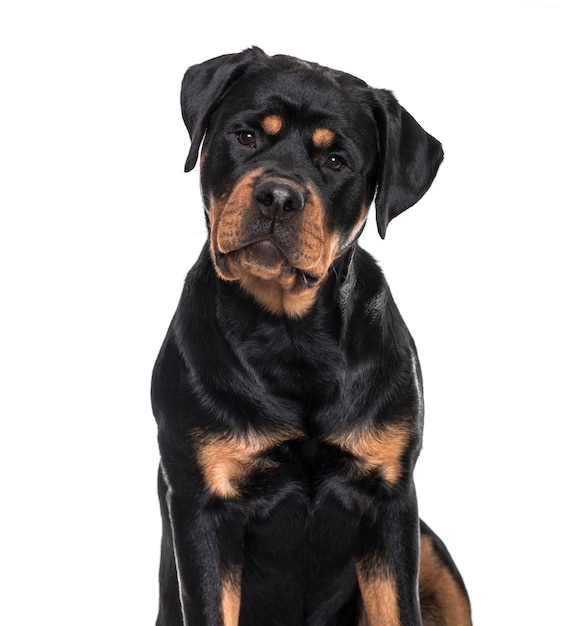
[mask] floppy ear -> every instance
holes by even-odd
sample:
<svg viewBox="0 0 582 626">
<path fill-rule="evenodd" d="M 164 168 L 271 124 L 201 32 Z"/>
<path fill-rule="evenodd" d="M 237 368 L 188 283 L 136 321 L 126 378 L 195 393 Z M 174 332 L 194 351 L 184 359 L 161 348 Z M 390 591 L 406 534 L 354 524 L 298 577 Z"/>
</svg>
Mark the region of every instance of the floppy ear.
<svg viewBox="0 0 582 626">
<path fill-rule="evenodd" d="M 185 165 L 185 171 L 189 173 L 193 169 L 197 161 L 199 148 L 207 128 L 212 111 L 232 84 L 242 76 L 251 64 L 261 58 L 266 59 L 267 55 L 259 48 L 253 47 L 240 53 L 223 55 L 191 67 L 187 70 L 182 82 L 181 95 L 182 116 L 191 138 L 191 147 Z"/>
<path fill-rule="evenodd" d="M 416 121 L 397 101 L 391 92 L 383 90 L 374 90 L 376 101 L 375 116 L 379 131 L 379 143 L 380 157 L 377 192 L 375 201 L 378 232 L 383 239 L 389 221 L 417 202 L 429 188 L 443 159 L 444 155 L 440 142 L 426 132 Z"/>
</svg>

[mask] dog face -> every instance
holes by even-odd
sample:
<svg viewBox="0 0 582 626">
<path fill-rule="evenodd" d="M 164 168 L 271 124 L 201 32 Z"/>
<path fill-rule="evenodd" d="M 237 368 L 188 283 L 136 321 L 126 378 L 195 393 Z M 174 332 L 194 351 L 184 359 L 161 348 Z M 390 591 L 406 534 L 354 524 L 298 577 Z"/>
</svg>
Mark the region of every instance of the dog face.
<svg viewBox="0 0 582 626">
<path fill-rule="evenodd" d="M 440 144 L 417 125 L 389 92 L 372 89 L 353 76 L 285 56 L 269 57 L 256 48 L 236 55 L 226 55 L 189 69 L 184 79 L 182 94 L 183 117 L 193 139 L 185 170 L 193 169 L 202 138 L 205 134 L 201 157 L 201 184 L 209 231 L 211 257 L 220 278 L 236 281 L 264 307 L 274 314 L 300 317 L 310 309 L 333 262 L 355 243 L 365 224 L 369 207 L 376 193 L 378 229 L 383 237 L 389 220 L 419 199 L 430 185 L 442 158 Z"/>
<path fill-rule="evenodd" d="M 376 184 L 377 159 L 375 122 L 370 112 L 358 105 L 352 91 L 341 90 L 333 80 L 306 68 L 283 73 L 261 72 L 250 78 L 238 80 L 211 118 L 202 155 L 201 180 L 210 229 L 211 252 L 219 275 L 226 280 L 237 280 L 274 313 L 282 304 L 285 314 L 300 314 L 309 307 L 332 262 L 350 247 L 363 227 Z"/>
</svg>

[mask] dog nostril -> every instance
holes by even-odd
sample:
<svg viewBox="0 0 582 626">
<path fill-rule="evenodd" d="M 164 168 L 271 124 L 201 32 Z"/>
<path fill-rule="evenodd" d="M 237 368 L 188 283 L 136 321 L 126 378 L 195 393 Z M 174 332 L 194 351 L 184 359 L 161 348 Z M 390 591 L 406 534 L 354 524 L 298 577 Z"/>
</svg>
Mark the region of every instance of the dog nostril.
<svg viewBox="0 0 582 626">
<path fill-rule="evenodd" d="M 276 215 L 281 218 L 285 215 L 290 218 L 292 214 L 301 211 L 304 207 L 304 197 L 300 190 L 293 186 L 282 182 L 264 181 L 257 186 L 254 196 L 262 212 L 267 216 L 272 217 Z"/>
<path fill-rule="evenodd" d="M 299 209 L 299 208 L 294 198 L 289 198 L 291 199 L 286 200 L 283 205 L 283 210 L 288 211 L 294 211 Z"/>
<path fill-rule="evenodd" d="M 268 207 L 272 205 L 274 199 L 272 194 L 267 192 L 263 192 L 265 193 L 258 193 L 256 194 L 256 198 L 260 204 L 266 207 Z"/>
</svg>

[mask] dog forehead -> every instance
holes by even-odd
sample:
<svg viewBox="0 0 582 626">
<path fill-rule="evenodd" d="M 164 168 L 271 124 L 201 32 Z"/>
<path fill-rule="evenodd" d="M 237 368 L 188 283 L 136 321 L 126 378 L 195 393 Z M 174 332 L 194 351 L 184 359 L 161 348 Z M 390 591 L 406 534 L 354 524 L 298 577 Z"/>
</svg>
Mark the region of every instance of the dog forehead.
<svg viewBox="0 0 582 626">
<path fill-rule="evenodd" d="M 298 65 L 291 68 L 280 69 L 275 65 L 243 77 L 233 85 L 223 102 L 224 107 L 230 112 L 235 114 L 241 111 L 254 112 L 258 115 L 276 111 L 282 115 L 291 115 L 295 120 L 310 124 L 332 119 L 341 124 L 364 124 L 365 119 L 372 120 L 371 108 L 367 104 L 365 93 L 368 89 L 364 82 L 355 79 L 351 82 L 346 80 L 342 75 L 318 66 Z"/>
</svg>

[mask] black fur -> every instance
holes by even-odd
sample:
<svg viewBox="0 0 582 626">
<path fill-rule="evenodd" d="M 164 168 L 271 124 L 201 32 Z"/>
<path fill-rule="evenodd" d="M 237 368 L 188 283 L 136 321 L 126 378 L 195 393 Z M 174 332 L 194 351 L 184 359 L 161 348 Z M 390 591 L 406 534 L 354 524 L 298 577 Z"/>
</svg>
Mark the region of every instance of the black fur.
<svg viewBox="0 0 582 626">
<path fill-rule="evenodd" d="M 378 230 L 383 237 L 389 220 L 416 202 L 430 186 L 443 155 L 439 142 L 426 133 L 388 91 L 373 89 L 355 77 L 286 56 L 269 57 L 256 48 L 220 57 L 189 69 L 183 81 L 182 112 L 192 143 L 185 170 L 193 169 L 204 136 L 201 180 L 210 238 L 186 279 L 182 296 L 155 365 L 151 398 L 159 429 L 161 461 L 159 488 L 163 525 L 158 626 L 229 625 L 260 626 L 422 624 L 418 596 L 419 524 L 412 472 L 421 446 L 423 416 L 422 385 L 415 347 L 377 263 L 356 244 L 363 209 L 376 197 Z M 231 275 L 223 252 L 212 237 L 221 203 L 249 173 L 258 169 L 260 180 L 286 181 L 310 203 L 317 195 L 324 234 L 335 252 L 324 272 L 290 262 L 311 222 L 293 227 L 299 218 L 277 209 L 276 217 L 266 217 L 265 203 L 254 190 L 247 207 L 237 207 L 236 237 L 241 237 L 261 278 L 275 255 L 290 283 L 289 294 L 305 296 L 310 304 L 289 311 L 270 308 L 268 287 L 255 293 Z M 396 610 L 389 623 L 364 605 L 363 586 L 388 579 Z M 316 127 L 333 128 L 334 147 L 315 145 L 312 133 Z M 268 134 L 260 126 L 270 113 L 283 121 L 282 130 Z M 235 607 L 225 605 L 225 586 L 234 589 Z M 385 436 L 385 446 L 376 450 L 375 440 Z M 395 434 L 394 453 L 386 433 Z M 345 166 L 336 171 L 338 157 Z"/>
</svg>

